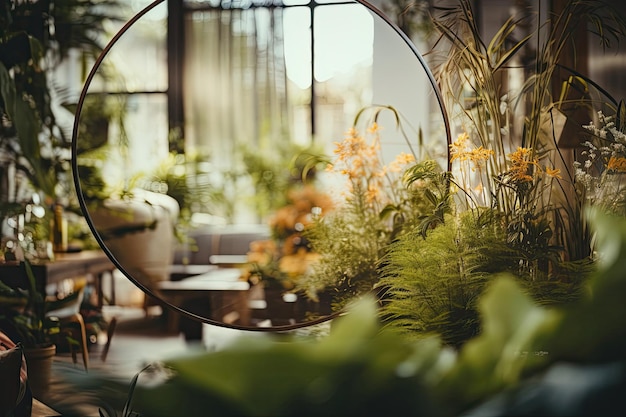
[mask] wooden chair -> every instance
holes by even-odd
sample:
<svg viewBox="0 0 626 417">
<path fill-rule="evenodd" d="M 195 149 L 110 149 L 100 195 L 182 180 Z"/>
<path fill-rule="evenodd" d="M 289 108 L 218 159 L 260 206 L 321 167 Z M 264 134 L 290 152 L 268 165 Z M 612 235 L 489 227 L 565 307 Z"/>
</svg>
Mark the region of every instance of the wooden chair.
<svg viewBox="0 0 626 417">
<path fill-rule="evenodd" d="M 50 300 L 50 309 L 46 312 L 47 317 L 54 317 L 58 319 L 62 329 L 70 327 L 77 327 L 79 331 L 79 335 L 77 339 L 81 349 L 83 362 L 85 370 L 88 370 L 89 364 L 89 356 L 85 324 L 84 319 L 80 312 L 80 308 L 84 297 L 85 286 L 86 282 L 79 281 L 75 281 L 73 291 L 61 299 Z M 76 353 L 71 343 L 70 346 L 74 363 L 77 363 Z"/>
</svg>

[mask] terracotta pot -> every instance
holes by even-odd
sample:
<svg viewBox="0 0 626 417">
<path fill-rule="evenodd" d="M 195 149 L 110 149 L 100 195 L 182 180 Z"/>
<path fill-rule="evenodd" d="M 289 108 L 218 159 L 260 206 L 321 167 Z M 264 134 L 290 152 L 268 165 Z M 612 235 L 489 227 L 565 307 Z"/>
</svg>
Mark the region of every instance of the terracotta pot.
<svg viewBox="0 0 626 417">
<path fill-rule="evenodd" d="M 40 399 L 45 397 L 48 391 L 51 377 L 51 372 L 53 359 L 56 352 L 56 345 L 50 345 L 50 346 L 38 348 L 24 348 L 24 354 L 27 366 L 28 383 L 33 394 L 33 397 Z"/>
</svg>

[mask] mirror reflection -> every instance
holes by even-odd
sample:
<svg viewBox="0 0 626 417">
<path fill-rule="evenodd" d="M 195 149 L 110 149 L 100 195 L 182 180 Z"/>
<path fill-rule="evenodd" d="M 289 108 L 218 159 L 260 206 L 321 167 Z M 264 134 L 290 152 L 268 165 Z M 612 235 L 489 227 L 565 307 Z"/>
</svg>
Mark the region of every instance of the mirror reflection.
<svg viewBox="0 0 626 417">
<path fill-rule="evenodd" d="M 125 274 L 149 295 L 146 304 L 165 302 L 206 322 L 250 329 L 298 327 L 327 319 L 340 312 L 352 298 L 376 290 L 376 273 L 384 241 L 394 238 L 404 225 L 417 223 L 425 207 L 417 186 L 407 188 L 402 181 L 406 169 L 421 161 L 432 160 L 431 170 L 447 167 L 447 127 L 428 73 L 412 46 L 371 6 L 358 2 L 312 2 L 301 0 L 267 6 L 244 2 L 185 1 L 174 15 L 165 2 L 155 2 L 132 24 L 126 26 L 97 63 L 84 89 L 75 124 L 75 171 L 87 216 L 99 240 Z M 169 326 L 179 326 L 173 314 Z"/>
</svg>

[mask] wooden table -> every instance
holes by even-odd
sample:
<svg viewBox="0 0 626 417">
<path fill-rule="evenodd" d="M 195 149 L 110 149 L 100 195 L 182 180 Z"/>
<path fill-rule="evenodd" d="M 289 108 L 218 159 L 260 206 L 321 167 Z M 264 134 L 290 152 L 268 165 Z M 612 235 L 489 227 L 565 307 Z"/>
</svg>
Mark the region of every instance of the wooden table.
<svg viewBox="0 0 626 417">
<path fill-rule="evenodd" d="M 175 281 L 206 273 L 218 268 L 218 265 L 202 264 L 172 264 L 169 271 L 170 273 L 170 280 Z"/>
<path fill-rule="evenodd" d="M 236 317 L 232 321 L 236 320 L 242 325 L 250 325 L 250 311 L 248 303 L 250 284 L 246 281 L 240 280 L 241 270 L 234 268 L 218 268 L 205 273 L 177 281 L 160 281 L 157 285 L 157 292 L 162 295 L 163 299 L 178 307 L 184 306 L 186 301 L 192 298 L 198 299 L 203 298 L 205 302 L 210 304 L 211 318 L 221 322 L 229 322 L 230 313 L 236 313 Z M 167 326 L 169 331 L 174 332 L 178 330 L 178 323 L 179 315 L 169 315 Z"/>
<path fill-rule="evenodd" d="M 47 285 L 58 283 L 65 279 L 69 279 L 90 276 L 94 280 L 98 293 L 98 303 L 101 307 L 103 303 L 102 294 L 102 282 L 104 275 L 113 273 L 116 267 L 103 251 L 97 250 L 91 250 L 72 253 L 56 253 L 54 261 L 31 262 L 32 271 L 35 277 L 37 287 L 40 292 L 44 293 Z M 0 264 L 0 280 L 9 286 L 23 288 L 28 288 L 27 276 L 24 262 L 19 264 Z"/>
</svg>

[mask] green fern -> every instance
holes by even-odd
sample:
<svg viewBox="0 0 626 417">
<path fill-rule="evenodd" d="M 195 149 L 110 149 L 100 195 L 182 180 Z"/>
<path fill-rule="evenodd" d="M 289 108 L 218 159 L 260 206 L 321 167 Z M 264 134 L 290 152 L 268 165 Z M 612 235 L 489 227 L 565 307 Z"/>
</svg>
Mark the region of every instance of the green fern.
<svg viewBox="0 0 626 417">
<path fill-rule="evenodd" d="M 355 187 L 343 206 L 318 220 L 305 234 L 313 250 L 320 255 L 320 259 L 314 264 L 311 273 L 298 282 L 298 289 L 315 300 L 318 293 L 330 288 L 335 310 L 344 307 L 347 301 L 375 290 L 380 277 L 380 271 L 385 259 L 386 252 L 390 244 L 408 231 L 418 227 L 424 235 L 428 229 L 443 221 L 444 214 L 450 210 L 449 199 L 448 174 L 441 172 L 434 161 L 427 161 L 416 164 L 405 172 L 403 182 L 405 187 L 401 193 L 404 197 L 395 203 L 387 205 L 379 212 L 368 203 L 367 190 Z"/>
<path fill-rule="evenodd" d="M 479 316 L 475 304 L 493 274 L 507 272 L 515 276 L 526 294 L 542 305 L 563 305 L 579 299 L 585 278 L 592 269 L 583 265 L 577 265 L 579 279 L 563 280 L 542 274 L 534 274 L 521 266 L 525 259 L 521 249 L 507 242 L 507 232 L 493 210 L 485 210 L 481 212 L 465 212 L 459 215 L 445 215 L 445 222 L 430 230 L 425 238 L 419 228 L 407 233 L 391 244 L 380 271 L 382 276 L 377 286 L 385 291 L 380 314 L 386 326 L 395 329 L 411 338 L 421 338 L 438 334 L 445 344 L 459 348 L 464 342 L 480 333 Z M 574 267 L 572 265 L 561 263 L 558 268 Z"/>
<path fill-rule="evenodd" d="M 469 212 L 457 218 L 447 214 L 444 223 L 429 232 L 425 239 L 419 229 L 405 235 L 391 245 L 385 264 L 381 269 L 382 277 L 378 285 L 386 290 L 380 314 L 386 325 L 412 337 L 419 338 L 438 333 L 446 344 L 458 347 L 466 340 L 480 333 L 476 301 L 493 269 L 509 269 L 512 263 L 510 251 L 503 245 L 504 237 L 502 230 L 482 222 L 481 218 Z M 500 261 L 493 263 L 494 258 Z"/>
</svg>

